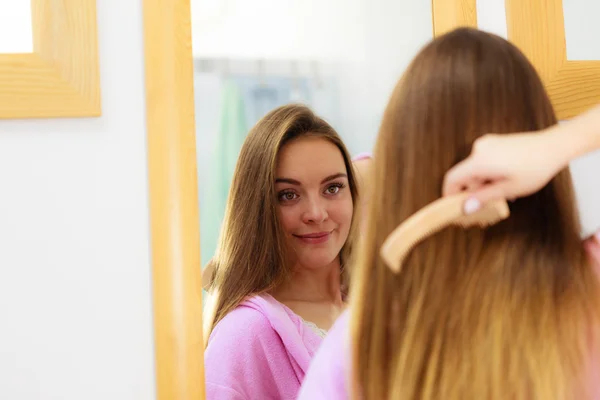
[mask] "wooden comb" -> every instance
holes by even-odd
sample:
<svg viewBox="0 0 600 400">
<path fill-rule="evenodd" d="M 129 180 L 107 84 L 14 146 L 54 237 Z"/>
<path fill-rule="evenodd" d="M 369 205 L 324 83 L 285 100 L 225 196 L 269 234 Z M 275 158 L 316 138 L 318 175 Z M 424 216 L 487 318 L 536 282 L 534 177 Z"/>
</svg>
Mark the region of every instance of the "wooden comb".
<svg viewBox="0 0 600 400">
<path fill-rule="evenodd" d="M 491 226 L 507 218 L 511 214 L 506 200 L 497 200 L 486 203 L 477 211 L 466 216 L 463 211 L 464 204 L 470 194 L 466 193 L 439 199 L 431 203 L 414 214 L 397 227 L 386 239 L 380 250 L 380 254 L 387 266 L 396 274 L 400 271 L 403 260 L 411 250 L 425 238 L 449 226 L 459 226 L 465 228 L 477 225 L 481 227 Z"/>
</svg>

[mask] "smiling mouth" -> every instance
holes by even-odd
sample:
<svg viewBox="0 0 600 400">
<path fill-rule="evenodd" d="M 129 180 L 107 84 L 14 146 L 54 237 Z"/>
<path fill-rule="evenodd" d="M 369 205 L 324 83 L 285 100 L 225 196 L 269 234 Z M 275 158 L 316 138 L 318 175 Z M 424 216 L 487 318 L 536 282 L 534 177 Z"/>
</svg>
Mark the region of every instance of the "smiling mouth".
<svg viewBox="0 0 600 400">
<path fill-rule="evenodd" d="M 330 234 L 332 232 L 320 232 L 318 233 L 314 233 L 303 235 L 293 235 L 301 238 L 321 238 L 326 236 Z"/>
<path fill-rule="evenodd" d="M 328 232 L 324 232 L 312 233 L 304 235 L 292 235 L 295 237 L 301 240 L 306 243 L 311 244 L 317 244 L 326 242 L 329 238 L 331 234 L 334 231 L 330 231 Z"/>
</svg>

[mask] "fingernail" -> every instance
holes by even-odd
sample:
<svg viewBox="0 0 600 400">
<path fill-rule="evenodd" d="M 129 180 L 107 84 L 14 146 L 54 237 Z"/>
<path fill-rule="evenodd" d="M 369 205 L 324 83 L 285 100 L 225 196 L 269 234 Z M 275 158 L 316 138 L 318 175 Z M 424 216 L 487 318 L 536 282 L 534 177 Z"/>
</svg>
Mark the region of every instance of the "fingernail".
<svg viewBox="0 0 600 400">
<path fill-rule="evenodd" d="M 473 213 L 477 211 L 481 208 L 481 203 L 475 198 L 470 198 L 465 202 L 464 207 L 464 213 L 468 215 Z"/>
<path fill-rule="evenodd" d="M 595 233 L 594 236 L 597 242 L 600 243 L 600 231 L 599 231 Z"/>
</svg>

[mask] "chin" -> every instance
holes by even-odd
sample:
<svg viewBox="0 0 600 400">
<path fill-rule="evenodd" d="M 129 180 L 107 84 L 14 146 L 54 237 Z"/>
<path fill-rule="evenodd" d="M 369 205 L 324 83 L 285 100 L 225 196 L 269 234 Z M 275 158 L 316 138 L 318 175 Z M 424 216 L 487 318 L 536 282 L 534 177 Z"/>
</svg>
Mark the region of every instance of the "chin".
<svg viewBox="0 0 600 400">
<path fill-rule="evenodd" d="M 327 254 L 319 255 L 314 255 L 303 257 L 299 260 L 305 268 L 314 269 L 318 269 L 326 267 L 336 260 L 337 254 L 333 255 Z"/>
</svg>

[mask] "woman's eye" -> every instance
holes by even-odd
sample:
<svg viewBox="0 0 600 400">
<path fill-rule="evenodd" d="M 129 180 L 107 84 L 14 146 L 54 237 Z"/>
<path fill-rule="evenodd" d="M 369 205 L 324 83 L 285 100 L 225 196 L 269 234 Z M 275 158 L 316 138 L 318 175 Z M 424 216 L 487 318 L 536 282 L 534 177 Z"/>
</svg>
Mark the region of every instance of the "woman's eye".
<svg viewBox="0 0 600 400">
<path fill-rule="evenodd" d="M 328 187 L 326 190 L 327 194 L 337 194 L 344 186 L 343 184 L 337 183 L 329 186 Z"/>
<path fill-rule="evenodd" d="M 280 200 L 285 201 L 290 201 L 295 200 L 297 196 L 295 193 L 291 192 L 285 192 L 281 194 L 280 195 Z"/>
</svg>

